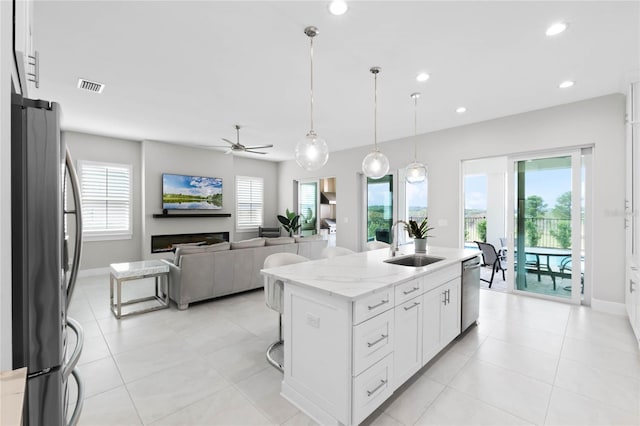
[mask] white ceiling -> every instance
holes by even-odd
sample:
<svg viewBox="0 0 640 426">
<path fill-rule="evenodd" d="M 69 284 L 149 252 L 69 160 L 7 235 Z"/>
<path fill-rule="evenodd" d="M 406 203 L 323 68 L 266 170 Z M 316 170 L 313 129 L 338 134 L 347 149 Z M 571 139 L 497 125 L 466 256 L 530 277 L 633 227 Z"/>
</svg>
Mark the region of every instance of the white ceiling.
<svg viewBox="0 0 640 426">
<path fill-rule="evenodd" d="M 293 158 L 294 145 L 309 131 L 309 40 L 302 30 L 312 24 L 321 31 L 314 41 L 315 69 L 315 129 L 335 151 L 373 143 L 373 77 L 368 70 L 372 65 L 383 68 L 378 78 L 378 132 L 379 142 L 413 135 L 413 102 L 409 95 L 420 90 L 418 133 L 423 133 L 623 91 L 630 73 L 640 68 L 640 3 L 636 1 L 553 2 L 349 1 L 350 9 L 343 17 L 328 14 L 328 1 L 225 1 L 69 1 L 36 1 L 34 42 L 40 54 L 41 84 L 36 96 L 62 103 L 64 129 L 130 139 L 219 146 L 221 137 L 235 140 L 234 123 L 243 126 L 240 135 L 243 145 L 274 144 L 268 155 L 258 157 L 276 161 Z M 76 89 L 78 77 L 105 83 L 105 91 L 99 95 Z M 570 22 L 568 31 L 556 37 L 545 37 L 545 29 L 558 19 Z M 432 74 L 426 83 L 417 83 L 414 76 L 422 70 Z M 573 88 L 561 90 L 556 85 L 567 78 L 577 82 Z M 469 109 L 465 114 L 454 113 L 459 105 Z"/>
</svg>

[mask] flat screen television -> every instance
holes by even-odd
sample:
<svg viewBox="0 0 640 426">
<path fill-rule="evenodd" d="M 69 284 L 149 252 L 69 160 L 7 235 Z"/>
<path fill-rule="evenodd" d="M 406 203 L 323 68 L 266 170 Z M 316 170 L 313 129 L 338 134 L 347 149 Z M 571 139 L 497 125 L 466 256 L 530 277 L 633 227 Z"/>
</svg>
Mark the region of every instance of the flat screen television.
<svg viewBox="0 0 640 426">
<path fill-rule="evenodd" d="M 162 210 L 213 210 L 222 209 L 223 201 L 223 183 L 221 178 L 168 174 L 163 174 L 162 193 Z"/>
</svg>

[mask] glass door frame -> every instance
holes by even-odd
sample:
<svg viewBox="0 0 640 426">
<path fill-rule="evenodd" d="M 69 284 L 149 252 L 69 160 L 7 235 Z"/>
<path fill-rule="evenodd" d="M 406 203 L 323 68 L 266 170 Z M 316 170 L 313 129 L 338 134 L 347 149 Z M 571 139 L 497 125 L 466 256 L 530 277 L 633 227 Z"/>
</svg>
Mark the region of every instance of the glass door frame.
<svg viewBox="0 0 640 426">
<path fill-rule="evenodd" d="M 571 227 L 572 231 L 571 240 L 572 251 L 571 260 L 573 265 L 581 265 L 581 243 L 582 231 L 586 234 L 588 230 L 587 223 L 591 223 L 586 219 L 591 213 L 586 199 L 585 203 L 585 223 L 584 232 L 581 228 L 582 169 L 582 152 L 580 148 L 570 149 L 508 156 L 507 191 L 507 207 L 508 211 L 507 220 L 507 268 L 509 272 L 507 280 L 507 292 L 578 305 L 581 304 L 581 275 L 580 268 L 576 268 L 575 274 L 572 270 L 571 285 L 571 296 L 567 298 L 541 294 L 517 289 L 515 285 L 515 256 L 514 237 L 517 208 L 516 203 L 516 183 L 517 163 L 521 161 L 560 157 L 571 157 L 571 193 L 580 195 L 571 197 Z M 590 184 L 590 158 L 585 163 L 585 199 L 589 198 Z M 591 258 L 586 254 L 590 248 L 589 240 L 585 236 L 585 288 L 587 272 L 587 262 Z"/>
<path fill-rule="evenodd" d="M 316 221 L 314 231 L 316 235 L 320 233 L 319 213 L 320 207 L 320 179 L 316 178 L 307 178 L 305 179 L 300 179 L 296 180 L 295 206 L 296 212 L 300 215 L 300 222 L 302 219 L 303 215 L 301 209 L 301 189 L 302 185 L 309 184 L 315 184 L 316 189 L 315 194 L 315 210 L 314 214 Z M 298 232 L 302 236 L 302 226 Z M 301 226 L 303 224 L 299 222 Z"/>
</svg>

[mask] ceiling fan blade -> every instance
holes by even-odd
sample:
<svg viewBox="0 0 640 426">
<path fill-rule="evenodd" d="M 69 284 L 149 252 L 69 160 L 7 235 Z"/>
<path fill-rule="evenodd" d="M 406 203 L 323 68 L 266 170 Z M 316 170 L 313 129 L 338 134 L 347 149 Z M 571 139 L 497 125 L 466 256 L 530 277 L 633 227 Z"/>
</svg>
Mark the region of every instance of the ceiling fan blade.
<svg viewBox="0 0 640 426">
<path fill-rule="evenodd" d="M 270 145 L 254 146 L 247 146 L 246 149 L 256 149 L 271 148 L 275 145 L 272 144 L 268 144 Z"/>
<path fill-rule="evenodd" d="M 237 145 L 236 143 L 232 142 L 225 138 L 220 138 L 224 141 L 232 145 Z"/>
<path fill-rule="evenodd" d="M 268 154 L 265 152 L 253 151 L 249 149 L 245 149 L 244 151 L 249 153 L 262 154 Z"/>
</svg>

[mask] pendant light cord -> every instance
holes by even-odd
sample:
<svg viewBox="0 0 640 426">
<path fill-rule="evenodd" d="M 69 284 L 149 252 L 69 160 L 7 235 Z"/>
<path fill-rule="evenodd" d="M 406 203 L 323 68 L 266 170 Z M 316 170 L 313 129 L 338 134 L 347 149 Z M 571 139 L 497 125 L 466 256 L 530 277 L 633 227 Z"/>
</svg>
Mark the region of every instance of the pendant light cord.
<svg viewBox="0 0 640 426">
<path fill-rule="evenodd" d="M 418 95 L 414 96 L 414 161 L 417 162 L 417 143 L 416 139 L 417 133 L 417 105 Z"/>
<path fill-rule="evenodd" d="M 314 110 L 313 81 L 313 37 L 310 37 L 310 131 L 309 133 L 313 135 L 315 133 L 314 130 L 313 114 Z"/>
<path fill-rule="evenodd" d="M 378 151 L 377 136 L 377 72 L 375 72 L 374 75 L 374 140 L 375 150 Z"/>
</svg>

